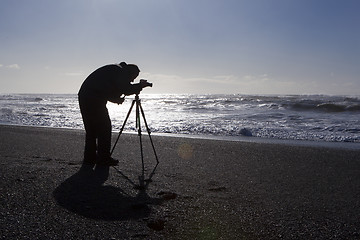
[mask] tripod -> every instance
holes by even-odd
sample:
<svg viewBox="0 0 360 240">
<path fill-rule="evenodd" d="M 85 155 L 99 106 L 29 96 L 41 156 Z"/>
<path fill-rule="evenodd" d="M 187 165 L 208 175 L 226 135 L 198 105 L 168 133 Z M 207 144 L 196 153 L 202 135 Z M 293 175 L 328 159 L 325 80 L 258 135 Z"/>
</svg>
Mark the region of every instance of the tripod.
<svg viewBox="0 0 360 240">
<path fill-rule="evenodd" d="M 131 106 L 129 110 L 122 126 L 119 133 L 115 143 L 110 154 L 111 156 L 116 146 L 125 126 L 127 121 L 134 106 L 135 104 L 136 106 L 136 130 L 137 128 L 140 144 L 141 157 L 142 165 L 142 177 L 144 178 L 145 169 L 144 164 L 143 146 L 142 141 L 142 132 L 140 122 L 140 113 L 142 115 L 148 135 L 152 146 L 156 161 L 157 162 L 154 171 L 159 163 L 159 162 L 153 142 L 151 136 L 151 132 L 148 126 L 143 109 L 141 105 L 141 102 L 138 94 L 136 94 L 135 98 L 132 102 Z"/>
</svg>

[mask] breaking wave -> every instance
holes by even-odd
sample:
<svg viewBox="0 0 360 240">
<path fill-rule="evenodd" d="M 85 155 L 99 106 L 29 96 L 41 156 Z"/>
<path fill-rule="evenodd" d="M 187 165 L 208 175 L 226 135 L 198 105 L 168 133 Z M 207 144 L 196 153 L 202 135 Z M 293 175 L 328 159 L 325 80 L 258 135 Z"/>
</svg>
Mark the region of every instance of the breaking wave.
<svg viewBox="0 0 360 240">
<path fill-rule="evenodd" d="M 221 136 L 241 136 L 266 138 L 345 142 L 360 142 L 360 97 L 349 96 L 301 95 L 266 96 L 231 94 L 225 95 L 149 94 L 143 94 L 141 99 L 148 124 L 153 132 L 181 134 L 195 134 Z M 65 95 L 37 94 L 13 94 L 9 95 L 0 95 L 0 123 L 7 124 L 76 128 L 83 128 L 82 120 L 79 109 L 76 95 L 72 94 Z M 115 132 L 120 128 L 131 104 L 133 98 L 129 96 L 123 105 L 107 104 Z M 128 123 L 125 127 L 125 131 L 135 131 L 135 118 L 130 116 Z"/>
</svg>

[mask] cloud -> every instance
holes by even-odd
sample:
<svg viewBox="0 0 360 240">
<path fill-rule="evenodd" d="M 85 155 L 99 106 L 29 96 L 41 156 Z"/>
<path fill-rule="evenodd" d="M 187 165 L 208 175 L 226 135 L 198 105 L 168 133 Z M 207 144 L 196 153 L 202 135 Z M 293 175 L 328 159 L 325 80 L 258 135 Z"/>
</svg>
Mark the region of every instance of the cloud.
<svg viewBox="0 0 360 240">
<path fill-rule="evenodd" d="M 0 64 L 0 68 L 15 69 L 20 69 L 20 66 L 17 64 L 6 65 Z"/>
<path fill-rule="evenodd" d="M 260 75 L 246 75 L 241 78 L 242 81 L 245 82 L 253 83 L 256 82 L 258 83 L 271 81 L 270 77 L 266 74 L 262 74 Z"/>
<path fill-rule="evenodd" d="M 210 78 L 206 79 L 206 81 L 215 83 L 228 84 L 233 84 L 237 82 L 238 82 L 239 78 L 237 76 L 233 75 L 217 75 L 219 76 L 214 76 Z"/>
<path fill-rule="evenodd" d="M 12 65 L 7 65 L 6 68 L 13 69 L 20 69 L 20 66 L 17 64 L 10 64 Z"/>
</svg>

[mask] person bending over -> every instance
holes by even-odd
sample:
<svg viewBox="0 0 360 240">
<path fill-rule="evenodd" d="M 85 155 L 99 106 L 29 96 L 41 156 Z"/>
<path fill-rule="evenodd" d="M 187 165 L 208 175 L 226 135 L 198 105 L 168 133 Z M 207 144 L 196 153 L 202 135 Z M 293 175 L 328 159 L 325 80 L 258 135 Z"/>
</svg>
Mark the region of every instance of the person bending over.
<svg viewBox="0 0 360 240">
<path fill-rule="evenodd" d="M 142 89 L 146 86 L 146 83 L 142 81 L 136 84 L 131 84 L 138 76 L 140 71 L 137 65 L 122 62 L 119 64 L 111 64 L 99 68 L 90 74 L 83 83 L 78 93 L 78 97 L 80 109 L 86 133 L 85 141 L 84 160 L 83 160 L 85 164 L 96 164 L 108 166 L 113 166 L 117 165 L 119 161 L 110 157 L 111 141 L 111 122 L 106 105 L 108 101 L 119 104 L 123 103 L 124 99 L 123 95 L 139 94 Z"/>
</svg>

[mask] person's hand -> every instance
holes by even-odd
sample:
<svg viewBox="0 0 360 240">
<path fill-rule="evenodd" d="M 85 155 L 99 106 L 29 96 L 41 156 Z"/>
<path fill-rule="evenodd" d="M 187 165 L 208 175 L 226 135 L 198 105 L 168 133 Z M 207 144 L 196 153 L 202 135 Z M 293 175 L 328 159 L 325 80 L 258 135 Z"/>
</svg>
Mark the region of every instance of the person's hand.
<svg viewBox="0 0 360 240">
<path fill-rule="evenodd" d="M 122 104 L 124 102 L 125 98 L 119 98 L 117 104 Z"/>
</svg>

